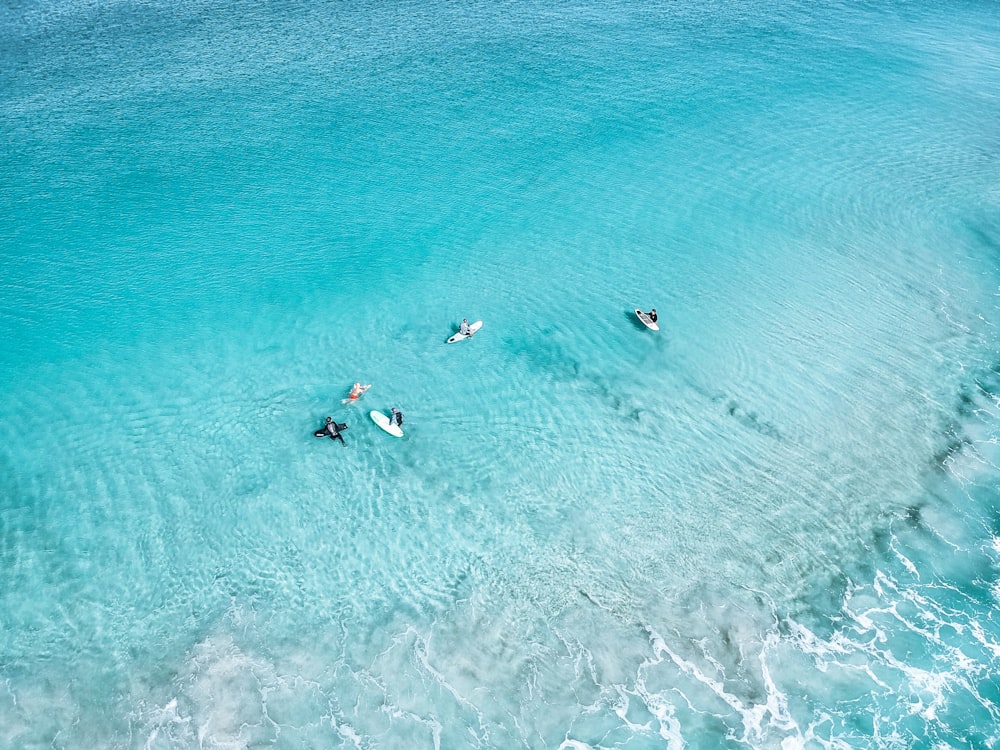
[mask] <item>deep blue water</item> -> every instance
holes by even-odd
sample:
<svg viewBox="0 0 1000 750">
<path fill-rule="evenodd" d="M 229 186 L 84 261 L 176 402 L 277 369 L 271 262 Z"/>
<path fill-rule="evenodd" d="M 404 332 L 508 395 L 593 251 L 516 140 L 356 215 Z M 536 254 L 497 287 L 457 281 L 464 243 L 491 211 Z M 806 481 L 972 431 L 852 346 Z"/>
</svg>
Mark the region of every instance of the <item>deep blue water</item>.
<svg viewBox="0 0 1000 750">
<path fill-rule="evenodd" d="M 40 2 L 0 8 L 0 747 L 21 748 L 798 748 L 991 748 L 1000 743 L 1000 552 L 998 418 L 1000 367 L 1000 19 L 992 3 L 567 3 Z M 407 415 L 402 441 L 378 431 L 366 411 L 397 406 Z M 311 436 L 329 413 L 349 425 L 343 445 Z M 486 322 L 471 342 L 444 344 L 462 317 Z M 642 329 L 630 311 L 657 306 L 661 332 Z M 341 404 L 355 379 L 374 384 L 358 404 Z"/>
</svg>

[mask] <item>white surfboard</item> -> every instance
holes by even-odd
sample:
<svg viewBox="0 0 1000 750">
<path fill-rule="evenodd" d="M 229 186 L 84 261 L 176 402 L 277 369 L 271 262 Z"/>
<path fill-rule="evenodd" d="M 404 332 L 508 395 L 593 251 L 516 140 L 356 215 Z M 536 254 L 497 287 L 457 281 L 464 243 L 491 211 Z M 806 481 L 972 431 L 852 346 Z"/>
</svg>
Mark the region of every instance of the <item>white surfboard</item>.
<svg viewBox="0 0 1000 750">
<path fill-rule="evenodd" d="M 471 333 L 469 334 L 456 333 L 447 340 L 447 343 L 454 343 L 471 337 L 471 335 L 480 330 L 483 325 L 483 321 L 479 320 L 470 324 L 469 328 Z"/>
<path fill-rule="evenodd" d="M 370 413 L 370 417 L 376 425 L 389 434 L 399 438 L 403 438 L 403 431 L 398 425 L 390 424 L 389 418 L 383 413 L 373 409 Z"/>
<path fill-rule="evenodd" d="M 651 319 L 647 313 L 639 309 L 635 309 L 635 313 L 641 322 L 648 328 L 655 331 L 660 331 L 658 324 Z"/>
</svg>

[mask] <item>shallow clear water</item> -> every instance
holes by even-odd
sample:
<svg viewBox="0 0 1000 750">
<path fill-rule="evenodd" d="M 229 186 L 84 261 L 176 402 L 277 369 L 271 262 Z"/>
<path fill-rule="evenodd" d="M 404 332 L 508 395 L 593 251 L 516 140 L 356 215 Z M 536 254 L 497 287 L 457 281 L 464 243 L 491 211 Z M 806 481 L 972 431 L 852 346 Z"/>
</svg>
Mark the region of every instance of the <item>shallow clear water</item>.
<svg viewBox="0 0 1000 750">
<path fill-rule="evenodd" d="M 991 747 L 1000 740 L 997 428 L 1000 212 L 1000 25 L 991 5 L 642 4 L 546 3 L 16 3 L 0 12 L 0 381 L 4 394 L 0 429 L 0 745 L 21 748 L 487 747 Z M 379 432 L 365 412 L 396 405 L 407 415 L 403 441 Z M 345 446 L 311 437 L 328 413 L 349 424 Z M 486 321 L 473 341 L 444 345 L 462 317 Z M 645 331 L 630 311 L 657 306 L 662 332 Z M 357 405 L 340 402 L 356 379 L 374 384 Z"/>
</svg>

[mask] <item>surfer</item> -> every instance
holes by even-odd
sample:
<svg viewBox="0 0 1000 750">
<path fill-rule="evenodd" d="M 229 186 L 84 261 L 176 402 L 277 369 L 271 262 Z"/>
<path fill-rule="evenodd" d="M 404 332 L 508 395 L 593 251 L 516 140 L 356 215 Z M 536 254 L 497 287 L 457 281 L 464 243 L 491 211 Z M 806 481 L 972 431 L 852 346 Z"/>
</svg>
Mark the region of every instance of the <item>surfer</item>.
<svg viewBox="0 0 1000 750">
<path fill-rule="evenodd" d="M 459 334 L 471 337 L 474 333 L 471 329 L 468 322 L 467 318 L 464 317 L 459 329 Z"/>
<path fill-rule="evenodd" d="M 401 427 L 403 423 L 403 414 L 397 408 L 393 407 L 391 410 L 392 413 L 389 419 L 389 424 Z"/>
<path fill-rule="evenodd" d="M 362 385 L 360 382 L 355 382 L 351 391 L 349 395 L 349 400 L 356 400 L 371 387 L 371 384 Z"/>
<path fill-rule="evenodd" d="M 321 429 L 314 432 L 314 437 L 329 437 L 332 439 L 339 439 L 343 445 L 346 445 L 342 434 L 342 431 L 347 429 L 347 425 L 343 423 L 339 424 L 333 421 L 332 417 L 327 416 L 325 425 Z"/>
<path fill-rule="evenodd" d="M 658 318 L 657 317 L 656 309 L 652 308 L 650 312 L 648 314 L 649 317 L 652 322 L 656 323 Z"/>
</svg>

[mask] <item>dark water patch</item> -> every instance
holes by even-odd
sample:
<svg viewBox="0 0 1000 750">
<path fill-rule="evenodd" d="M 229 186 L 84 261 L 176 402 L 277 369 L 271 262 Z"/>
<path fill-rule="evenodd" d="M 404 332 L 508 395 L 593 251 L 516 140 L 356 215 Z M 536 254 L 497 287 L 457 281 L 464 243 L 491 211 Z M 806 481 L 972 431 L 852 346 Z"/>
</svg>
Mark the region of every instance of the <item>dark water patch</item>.
<svg viewBox="0 0 1000 750">
<path fill-rule="evenodd" d="M 786 556 L 780 548 L 776 547 L 772 547 L 765 557 L 765 561 L 768 565 L 775 566 L 782 564 L 786 560 Z"/>
<path fill-rule="evenodd" d="M 736 402 L 730 400 L 726 407 L 726 413 L 730 416 L 735 418 L 740 424 L 765 436 L 777 440 L 782 440 L 783 438 L 779 430 L 772 424 L 760 418 L 755 411 L 748 411 Z"/>
<path fill-rule="evenodd" d="M 714 392 L 704 389 L 688 379 L 687 384 L 697 393 L 708 400 L 713 404 L 721 405 L 726 415 L 733 418 L 742 426 L 770 438 L 777 440 L 784 440 L 784 436 L 777 426 L 759 416 L 757 412 L 749 410 L 723 392 L 718 391 Z"/>
<path fill-rule="evenodd" d="M 896 537 L 896 530 L 900 523 L 904 530 L 921 532 L 926 535 L 930 533 L 923 520 L 922 504 L 913 504 L 890 511 L 879 514 L 879 523 L 869 530 L 867 539 L 862 540 L 863 548 L 868 552 L 865 556 L 855 561 L 850 569 L 850 577 L 860 580 L 867 580 L 872 576 L 879 565 L 893 556 L 893 544 Z"/>
<path fill-rule="evenodd" d="M 972 423 L 979 421 L 992 421 L 995 417 L 1000 386 L 1000 362 L 993 362 L 983 371 L 968 382 L 960 384 L 957 391 L 952 420 L 941 429 L 943 443 L 939 449 L 935 451 L 931 459 L 934 470 L 939 473 L 947 473 L 952 462 L 963 453 L 970 450 L 976 450 L 976 441 L 968 434 L 968 430 L 976 430 Z"/>
<path fill-rule="evenodd" d="M 884 556 L 889 550 L 892 536 L 888 529 L 883 527 L 880 527 L 873 530 L 870 544 L 870 548 L 879 556 Z"/>
<path fill-rule="evenodd" d="M 971 417 L 974 412 L 976 404 L 975 400 L 969 392 L 968 386 L 963 384 L 959 390 L 957 412 L 960 417 L 967 418 Z"/>
<path fill-rule="evenodd" d="M 558 381 L 565 381 L 574 380 L 579 376 L 581 363 L 568 355 L 564 348 L 554 341 L 555 330 L 550 329 L 541 331 L 539 337 L 533 341 L 526 341 L 522 339 L 505 338 L 504 343 L 514 356 L 521 358 L 526 361 L 531 368 L 542 373 L 548 378 Z"/>
<path fill-rule="evenodd" d="M 643 419 L 643 414 L 650 411 L 635 405 L 633 398 L 622 397 L 618 387 L 603 374 L 595 374 L 581 379 L 595 395 L 601 401 L 612 411 L 633 423 L 641 423 Z"/>
<path fill-rule="evenodd" d="M 1000 361 L 990 365 L 988 376 L 974 378 L 975 391 L 965 390 L 963 394 L 971 403 L 971 411 L 977 412 L 987 407 L 994 406 L 1000 398 Z"/>
<path fill-rule="evenodd" d="M 615 420 L 621 419 L 633 424 L 641 424 L 650 417 L 651 410 L 643 406 L 646 394 L 640 398 L 636 389 L 645 376 L 642 372 L 622 372 L 621 364 L 610 355 L 593 358 L 581 358 L 571 351 L 567 345 L 557 340 L 560 332 L 554 328 L 543 331 L 532 340 L 504 340 L 513 356 L 525 361 L 530 370 L 549 383 L 558 387 L 571 386 L 575 395 L 585 397 L 589 403 L 587 409 L 597 408 L 609 413 Z"/>
<path fill-rule="evenodd" d="M 1000 255 L 1000 232 L 996 232 L 993 227 L 986 226 L 982 223 L 974 224 L 970 222 L 966 224 L 968 231 L 979 245 L 989 250 L 993 253 Z"/>
<path fill-rule="evenodd" d="M 890 549 L 889 544 L 893 537 L 893 530 L 898 522 L 902 523 L 904 529 L 927 531 L 923 516 L 923 509 L 927 503 L 914 498 L 910 504 L 898 508 L 886 510 L 879 514 L 880 522 L 872 531 L 871 546 L 880 554 L 886 554 Z"/>
</svg>

